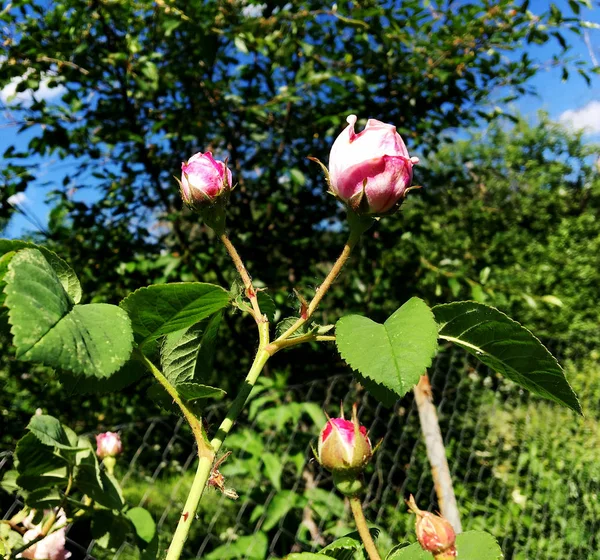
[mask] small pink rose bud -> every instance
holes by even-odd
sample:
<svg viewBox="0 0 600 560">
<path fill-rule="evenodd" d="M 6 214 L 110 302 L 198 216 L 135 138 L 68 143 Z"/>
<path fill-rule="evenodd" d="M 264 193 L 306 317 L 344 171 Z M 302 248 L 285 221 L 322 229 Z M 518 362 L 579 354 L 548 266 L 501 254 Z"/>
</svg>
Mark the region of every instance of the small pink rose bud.
<svg viewBox="0 0 600 560">
<path fill-rule="evenodd" d="M 318 443 L 318 459 L 321 465 L 328 470 L 335 473 L 350 472 L 361 472 L 372 456 L 372 447 L 365 427 L 360 425 L 357 418 L 357 408 L 354 404 L 352 421 L 346 420 L 342 417 L 328 420 L 321 432 Z"/>
<path fill-rule="evenodd" d="M 415 157 L 411 158 L 403 141 L 394 126 L 374 119 L 369 119 L 364 130 L 356 134 L 354 128 L 357 118 L 354 114 L 347 117 L 348 125 L 336 139 L 331 149 L 329 161 L 329 176 L 331 192 L 358 214 L 376 216 L 394 211 L 404 199 L 411 184 L 413 174 L 412 167 L 420 161 Z"/>
<path fill-rule="evenodd" d="M 448 560 L 457 557 L 457 553 L 455 545 L 456 536 L 452 525 L 443 517 L 419 509 L 412 495 L 411 494 L 408 504 L 410 510 L 417 515 L 416 526 L 416 533 L 417 539 L 421 546 L 426 551 L 431 552 L 436 560 Z"/>
<path fill-rule="evenodd" d="M 122 444 L 119 435 L 113 432 L 106 432 L 101 434 L 96 435 L 97 451 L 98 457 L 102 459 L 109 457 L 114 457 L 122 452 Z"/>
<path fill-rule="evenodd" d="M 180 185 L 182 198 L 187 205 L 197 209 L 211 205 L 221 194 L 229 192 L 232 182 L 232 175 L 225 162 L 215 160 L 210 152 L 203 153 L 199 152 L 194 155 L 186 162 L 182 163 L 182 175 Z"/>
</svg>

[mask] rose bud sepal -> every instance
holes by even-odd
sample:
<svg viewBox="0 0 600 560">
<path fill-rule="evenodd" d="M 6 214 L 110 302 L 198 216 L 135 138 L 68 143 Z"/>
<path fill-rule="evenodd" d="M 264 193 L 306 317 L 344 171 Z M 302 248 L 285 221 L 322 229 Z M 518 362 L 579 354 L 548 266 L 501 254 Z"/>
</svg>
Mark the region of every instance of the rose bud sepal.
<svg viewBox="0 0 600 560">
<path fill-rule="evenodd" d="M 351 498 L 360 495 L 365 489 L 364 476 L 360 473 L 356 473 L 356 471 L 351 471 L 347 472 L 341 471 L 334 471 L 332 474 L 333 481 L 337 490 L 345 496 Z"/>
</svg>

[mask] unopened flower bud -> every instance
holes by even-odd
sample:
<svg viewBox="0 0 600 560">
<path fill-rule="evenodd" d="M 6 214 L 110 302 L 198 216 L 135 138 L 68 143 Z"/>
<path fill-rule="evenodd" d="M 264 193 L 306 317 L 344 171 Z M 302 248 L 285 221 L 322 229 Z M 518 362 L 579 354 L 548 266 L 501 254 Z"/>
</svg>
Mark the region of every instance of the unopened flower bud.
<svg viewBox="0 0 600 560">
<path fill-rule="evenodd" d="M 410 157 L 407 148 L 394 126 L 374 119 L 369 119 L 364 130 L 357 134 L 354 129 L 357 118 L 354 114 L 347 117 L 348 125 L 335 141 L 331 149 L 329 161 L 329 178 L 331 192 L 359 215 L 376 216 L 392 212 L 399 207 L 410 187 L 413 175 L 412 168 L 419 160 L 415 157 Z"/>
<path fill-rule="evenodd" d="M 96 435 L 97 451 L 98 457 L 102 459 L 109 457 L 114 457 L 122 452 L 122 445 L 119 434 L 112 432 L 107 432 Z"/>
<path fill-rule="evenodd" d="M 347 420 L 342 417 L 328 420 L 321 432 L 318 444 L 318 460 L 323 467 L 334 473 L 358 473 L 362 471 L 372 456 L 372 447 L 365 427 L 360 425 L 358 421 L 356 404 L 354 405 L 352 420 Z"/>
<path fill-rule="evenodd" d="M 420 510 L 417 506 L 412 495 L 408 502 L 409 509 L 417 515 L 416 526 L 416 533 L 417 539 L 421 546 L 426 551 L 431 552 L 436 560 L 449 560 L 458 556 L 455 545 L 456 536 L 453 528 L 449 521 L 442 517 L 429 512 Z"/>
<path fill-rule="evenodd" d="M 200 209 L 212 205 L 218 197 L 231 191 L 232 175 L 225 162 L 215 160 L 210 152 L 203 153 L 199 152 L 194 155 L 186 162 L 182 163 L 182 173 L 180 185 L 182 199 L 187 205 L 195 209 Z"/>
</svg>

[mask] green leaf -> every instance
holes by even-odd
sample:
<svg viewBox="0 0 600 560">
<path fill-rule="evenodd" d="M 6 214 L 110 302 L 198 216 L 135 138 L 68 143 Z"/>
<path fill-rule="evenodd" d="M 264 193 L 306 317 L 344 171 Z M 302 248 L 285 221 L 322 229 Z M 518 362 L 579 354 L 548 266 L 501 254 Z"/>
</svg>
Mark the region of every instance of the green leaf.
<svg viewBox="0 0 600 560">
<path fill-rule="evenodd" d="M 227 393 L 222 389 L 201 384 L 187 382 L 178 384 L 175 386 L 178 392 L 183 399 L 188 401 L 192 401 L 200 399 L 217 398 L 224 396 Z"/>
<path fill-rule="evenodd" d="M 281 488 L 281 477 L 283 470 L 283 465 L 279 457 L 272 453 L 265 453 L 262 457 L 264 468 L 265 475 L 266 475 L 273 485 L 275 489 L 280 490 Z"/>
<path fill-rule="evenodd" d="M 581 407 L 576 395 L 570 386 L 561 367 L 552 355 L 530 331 L 495 308 L 473 302 L 457 302 L 449 304 L 439 305 L 432 309 L 439 324 L 439 336 L 462 347 L 492 369 L 539 396 L 555 401 L 581 413 Z"/>
<path fill-rule="evenodd" d="M 66 485 L 67 479 L 67 465 L 64 459 L 54 452 L 53 448 L 43 444 L 33 433 L 29 432 L 17 443 L 15 454 L 16 462 L 15 466 L 19 474 L 17 484 L 26 490 L 34 491 L 43 487 L 52 487 L 58 485 Z"/>
<path fill-rule="evenodd" d="M 43 255 L 50 266 L 52 267 L 64 288 L 74 303 L 79 303 L 82 295 L 81 285 L 75 273 L 69 265 L 55 253 L 44 247 L 26 241 L 16 240 L 0 239 L 0 254 L 4 254 L 9 252 L 27 248 L 39 250 Z"/>
<path fill-rule="evenodd" d="M 103 470 L 98 470 L 91 460 L 87 459 L 79 467 L 75 482 L 76 486 L 93 500 L 99 504 L 110 509 L 121 510 L 125 505 L 122 493 L 118 483 L 114 476 Z"/>
<path fill-rule="evenodd" d="M 437 349 L 437 329 L 433 315 L 429 307 L 420 299 L 412 298 L 387 319 L 383 325 L 361 316 L 352 315 L 341 318 L 336 325 L 336 344 L 343 359 L 363 376 L 389 389 L 401 397 L 414 386 L 429 366 Z"/>
<path fill-rule="evenodd" d="M 284 518 L 291 509 L 303 506 L 306 500 L 301 496 L 295 492 L 289 490 L 285 490 L 275 494 L 275 495 L 267 507 L 265 517 L 262 526 L 262 530 L 268 532 L 279 523 L 280 520 Z"/>
<path fill-rule="evenodd" d="M 5 276 L 6 285 L 4 289 L 6 296 L 5 304 L 9 309 L 9 321 L 12 326 L 13 342 L 17 349 L 17 357 L 23 360 L 40 362 L 51 367 L 68 370 L 76 374 L 103 377 L 108 377 L 128 360 L 132 347 L 132 336 L 128 317 L 119 307 L 105 304 L 73 305 L 53 269 L 38 249 L 23 249 L 12 258 Z"/>
<path fill-rule="evenodd" d="M 162 371 L 173 384 L 177 384 L 194 379 L 200 379 L 207 377 L 210 373 L 214 356 L 216 338 L 220 322 L 222 317 L 222 313 L 216 313 L 215 315 L 185 329 L 168 334 L 165 338 L 160 351 Z"/>
<path fill-rule="evenodd" d="M 457 535 L 456 541 L 457 557 L 461 560 L 501 560 L 503 556 L 501 549 L 496 540 L 493 536 L 487 533 L 479 531 L 468 531 Z M 394 550 L 391 554 L 386 557 L 386 560 L 433 560 L 432 554 L 423 550 L 418 542 L 409 546 Z"/>
<path fill-rule="evenodd" d="M 258 532 L 252 535 L 240 537 L 234 541 L 220 546 L 205 556 L 205 560 L 226 560 L 235 559 L 256 560 L 264 560 L 268 549 L 268 543 L 267 536 L 262 532 Z"/>
<path fill-rule="evenodd" d="M 79 449 L 75 446 L 73 446 L 65 430 L 59 420 L 49 415 L 34 415 L 26 428 L 32 433 L 44 444 L 53 447 L 70 450 Z"/>
<path fill-rule="evenodd" d="M 396 545 L 388 552 L 385 558 L 385 560 L 393 560 L 397 558 L 401 550 L 410 546 L 411 546 L 411 543 L 407 542 L 403 542 Z"/>
<path fill-rule="evenodd" d="M 323 556 L 315 553 L 301 552 L 303 553 L 292 553 L 286 556 L 284 560 L 323 560 Z"/>
<path fill-rule="evenodd" d="M 114 550 L 120 547 L 131 532 L 131 522 L 124 516 L 108 510 L 95 511 L 92 519 L 91 532 L 93 537 L 101 548 Z"/>
<path fill-rule="evenodd" d="M 353 560 L 355 552 L 363 550 L 362 542 L 358 536 L 359 535 L 353 536 L 347 535 L 334 541 L 319 551 L 319 555 L 324 555 L 341 560 Z"/>
<path fill-rule="evenodd" d="M 167 334 L 189 328 L 219 311 L 229 303 L 229 293 L 219 286 L 203 283 L 182 283 L 155 285 L 139 289 L 128 296 L 119 304 L 129 314 L 136 339 L 141 345 Z"/>
<path fill-rule="evenodd" d="M 263 290 L 257 292 L 257 298 L 262 315 L 263 314 L 267 316 L 269 322 L 273 322 L 275 317 L 276 309 L 275 303 L 272 297 L 268 293 Z"/>
<path fill-rule="evenodd" d="M 18 476 L 18 471 L 14 470 L 8 470 L 4 475 L 0 483 L 0 488 L 6 492 L 10 494 L 18 491 L 19 487 L 16 481 Z"/>
<path fill-rule="evenodd" d="M 137 536 L 145 543 L 149 543 L 153 540 L 156 533 L 156 525 L 150 513 L 145 509 L 141 507 L 134 507 L 126 512 L 126 516 L 132 521 Z"/>
<path fill-rule="evenodd" d="M 283 319 L 277 323 L 276 328 L 275 338 L 279 337 L 291 327 L 295 324 L 299 317 L 292 316 Z M 308 325 L 305 323 L 292 334 L 288 339 L 293 339 L 308 333 Z"/>
<path fill-rule="evenodd" d="M 105 378 L 89 377 L 81 375 L 75 375 L 71 373 L 62 371 L 58 372 L 58 376 L 67 395 L 89 394 L 93 393 L 97 394 L 101 394 L 119 391 L 137 381 L 147 374 L 147 370 L 143 364 L 136 359 L 130 359 L 116 372 Z"/>
</svg>

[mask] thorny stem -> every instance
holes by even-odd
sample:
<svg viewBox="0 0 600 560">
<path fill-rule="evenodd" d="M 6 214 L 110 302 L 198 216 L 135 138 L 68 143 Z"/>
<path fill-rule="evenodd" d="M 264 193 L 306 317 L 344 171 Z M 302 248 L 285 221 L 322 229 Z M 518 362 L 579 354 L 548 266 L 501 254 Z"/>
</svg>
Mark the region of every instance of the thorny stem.
<svg viewBox="0 0 600 560">
<path fill-rule="evenodd" d="M 342 268 L 348 259 L 354 247 L 360 238 L 360 234 L 356 234 L 355 232 L 351 232 L 349 237 L 340 255 L 321 285 L 317 289 L 315 294 L 308 307 L 304 316 L 300 318 L 280 336 L 272 343 L 279 347 L 283 347 L 282 343 L 301 327 L 308 321 L 327 292 L 339 274 Z"/>
<path fill-rule="evenodd" d="M 246 294 L 250 301 L 253 309 L 253 314 L 256 321 L 258 323 L 264 322 L 258 301 L 256 291 L 253 286 L 251 279 L 247 271 L 239 254 L 230 240 L 226 233 L 222 233 L 220 238 L 232 259 L 237 270 L 243 282 Z"/>
<path fill-rule="evenodd" d="M 370 560 L 381 560 L 378 552 L 368 527 L 366 519 L 363 512 L 361 500 L 358 496 L 353 496 L 349 498 L 352 511 L 358 531 Z"/>
<path fill-rule="evenodd" d="M 179 560 L 199 503 L 212 471 L 214 459 L 240 413 L 243 409 L 249 395 L 270 355 L 265 349 L 269 342 L 269 323 L 259 323 L 260 344 L 254 361 L 244 381 L 242 388 L 234 400 L 225 419 L 221 423 L 214 438 L 210 442 L 212 457 L 206 455 L 201 456 L 193 483 L 166 557 L 166 560 Z"/>
</svg>

